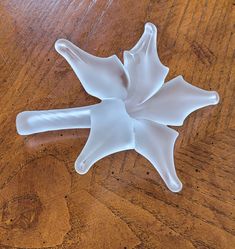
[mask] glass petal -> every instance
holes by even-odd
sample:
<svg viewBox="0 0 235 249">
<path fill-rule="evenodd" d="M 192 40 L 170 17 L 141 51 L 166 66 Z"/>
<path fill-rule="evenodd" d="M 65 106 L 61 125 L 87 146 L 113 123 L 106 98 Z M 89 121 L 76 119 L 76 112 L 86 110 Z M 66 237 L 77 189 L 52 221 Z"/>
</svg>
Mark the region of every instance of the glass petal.
<svg viewBox="0 0 235 249">
<path fill-rule="evenodd" d="M 124 65 L 128 72 L 130 78 L 130 82 L 128 90 L 127 105 L 130 108 L 135 105 L 141 103 L 145 101 L 156 93 L 160 89 L 164 82 L 166 76 L 169 70 L 167 67 L 162 64 L 158 56 L 156 47 L 157 31 L 156 27 L 150 23 L 146 23 L 144 32 L 142 36 L 135 46 L 129 51 L 124 51 Z"/>
<path fill-rule="evenodd" d="M 75 163 L 75 168 L 77 172 L 81 174 L 85 174 L 91 167 L 95 163 L 102 158 L 109 155 L 117 152 L 134 148 L 134 139 L 133 124 L 133 120 L 127 113 L 123 101 L 116 99 L 108 99 L 103 101 L 91 110 L 91 130 L 86 144 L 81 153 L 77 159 Z"/>
<path fill-rule="evenodd" d="M 194 86 L 188 83 L 184 80 L 182 76 L 179 76 L 175 78 L 164 84 L 162 88 L 151 98 L 147 101 L 141 105 L 137 106 L 130 114 L 132 116 L 139 119 L 148 119 L 162 124 L 169 125 L 181 126 L 185 118 L 192 112 L 200 108 L 210 105 L 216 105 L 219 101 L 219 96 L 217 92 L 213 91 L 207 91 Z"/>
<path fill-rule="evenodd" d="M 149 160 L 157 170 L 169 189 L 173 192 L 179 192 L 182 188 L 182 184 L 178 178 L 175 170 L 173 154 L 174 150 L 174 144 L 176 139 L 179 133 L 168 127 L 151 121 L 145 120 L 136 120 L 134 124 L 135 134 L 135 150 Z"/>
<path fill-rule="evenodd" d="M 72 43 L 64 39 L 61 39 L 56 42 L 55 47 L 58 53 L 60 53 L 67 61 L 73 69 L 86 91 L 91 95 L 96 97 L 100 99 L 111 98 L 115 98 L 126 99 L 127 94 L 128 77 L 126 73 L 123 65 L 120 61 L 116 55 L 110 57 L 104 58 L 97 57 L 90 54 L 84 51 L 76 46 Z"/>
</svg>

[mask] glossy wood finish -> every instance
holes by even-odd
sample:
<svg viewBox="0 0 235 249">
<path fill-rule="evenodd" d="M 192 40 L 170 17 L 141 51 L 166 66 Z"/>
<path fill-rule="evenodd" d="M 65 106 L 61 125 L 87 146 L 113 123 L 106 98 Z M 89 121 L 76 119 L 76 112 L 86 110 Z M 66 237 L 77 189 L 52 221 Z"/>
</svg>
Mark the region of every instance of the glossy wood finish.
<svg viewBox="0 0 235 249">
<path fill-rule="evenodd" d="M 235 173 L 234 66 L 234 2 L 227 0 L 202 0 L 198 1 L 172 0 L 167 1 L 141 0 L 39 0 L 1 0 L 0 5 L 0 165 L 0 249 L 23 248 L 94 249 L 105 248 L 120 249 L 193 248 L 214 248 L 229 249 L 235 248 L 235 213 L 234 188 Z M 98 102 L 85 92 L 69 66 L 55 51 L 54 42 L 59 38 L 67 38 L 89 52 L 99 56 L 117 54 L 121 59 L 123 50 L 131 48 L 139 38 L 147 21 L 155 23 L 158 27 L 158 49 L 162 62 L 170 68 L 169 79 L 182 74 L 188 82 L 205 89 L 212 89 L 219 92 L 221 99 L 220 104 L 197 111 L 188 118 L 182 127 L 176 128 L 180 133 L 175 149 L 175 161 L 178 174 L 184 185 L 183 191 L 177 195 L 168 191 L 157 173 L 146 160 L 132 151 L 119 153 L 99 161 L 87 175 L 81 176 L 75 173 L 73 163 L 86 141 L 89 130 L 75 130 L 47 133 L 24 137 L 16 135 L 15 122 L 16 114 L 24 110 L 50 109 L 82 106 Z"/>
</svg>

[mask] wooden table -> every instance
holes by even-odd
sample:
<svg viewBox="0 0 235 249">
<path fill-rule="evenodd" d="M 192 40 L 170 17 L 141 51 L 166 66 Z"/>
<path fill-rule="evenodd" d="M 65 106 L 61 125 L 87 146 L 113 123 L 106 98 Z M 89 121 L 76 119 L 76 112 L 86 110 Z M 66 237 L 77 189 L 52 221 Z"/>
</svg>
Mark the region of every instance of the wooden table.
<svg viewBox="0 0 235 249">
<path fill-rule="evenodd" d="M 41 248 L 45 247 L 62 249 L 127 249 L 131 248 L 140 249 L 176 248 L 183 249 L 195 248 L 206 249 L 212 248 L 231 249 L 235 248 L 235 204 L 234 193 L 235 167 L 234 63 L 234 25 L 235 9 L 234 2 L 229 0 L 202 0 L 198 1 L 172 0 L 72 0 L 1 0 L 0 5 L 0 195 L 1 210 L 0 223 L 0 248 Z M 55 52 L 54 43 L 58 38 L 67 38 L 89 52 L 98 56 L 108 56 L 116 53 L 121 59 L 123 50 L 131 48 L 142 34 L 144 25 L 149 20 L 158 26 L 158 50 L 162 62 L 170 68 L 167 80 L 182 74 L 188 82 L 205 89 L 219 91 L 221 101 L 219 105 L 206 108 L 191 114 L 182 127 L 177 128 L 180 134 L 175 147 L 175 161 L 178 174 L 184 185 L 182 192 L 175 194 L 167 190 L 160 177 L 148 161 L 133 151 L 118 153 L 101 160 L 84 176 L 78 175 L 74 169 L 74 161 L 86 142 L 89 130 L 73 130 L 40 134 L 24 137 L 17 135 L 15 127 L 15 116 L 23 110 L 32 110 L 62 108 L 88 105 L 99 102 L 87 94 L 65 60 Z"/>
</svg>

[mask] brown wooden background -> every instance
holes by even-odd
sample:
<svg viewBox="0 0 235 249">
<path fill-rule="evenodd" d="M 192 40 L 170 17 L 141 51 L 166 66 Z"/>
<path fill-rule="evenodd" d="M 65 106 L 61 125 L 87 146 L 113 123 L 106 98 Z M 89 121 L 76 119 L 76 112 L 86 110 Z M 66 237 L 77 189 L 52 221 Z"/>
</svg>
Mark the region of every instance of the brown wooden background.
<svg viewBox="0 0 235 249">
<path fill-rule="evenodd" d="M 195 248 L 206 249 L 210 248 L 235 249 L 235 173 L 234 66 L 234 33 L 235 3 L 229 0 L 155 0 L 0 0 L 0 7 L 0 209 L 0 249 L 23 248 L 94 249 L 104 248 L 117 249 L 144 249 L 173 248 L 186 249 Z M 184 185 L 183 191 L 177 195 L 168 191 L 157 173 L 147 161 L 133 151 L 119 153 L 99 161 L 87 175 L 81 176 L 75 173 L 73 163 L 87 140 L 88 130 L 74 130 L 41 134 L 25 137 L 16 134 L 15 125 L 16 114 L 24 110 L 31 110 L 61 108 L 80 106 L 96 103 L 98 101 L 86 94 L 68 64 L 55 52 L 54 43 L 58 38 L 67 38 L 89 52 L 99 56 L 108 56 L 116 53 L 121 59 L 123 50 L 132 47 L 143 32 L 144 24 L 149 20 L 158 26 L 158 49 L 162 62 L 170 68 L 169 79 L 182 74 L 188 82 L 205 89 L 219 91 L 221 101 L 218 106 L 209 107 L 192 114 L 186 121 L 183 127 L 177 128 L 180 133 L 175 149 L 175 161 L 178 174 Z"/>
</svg>

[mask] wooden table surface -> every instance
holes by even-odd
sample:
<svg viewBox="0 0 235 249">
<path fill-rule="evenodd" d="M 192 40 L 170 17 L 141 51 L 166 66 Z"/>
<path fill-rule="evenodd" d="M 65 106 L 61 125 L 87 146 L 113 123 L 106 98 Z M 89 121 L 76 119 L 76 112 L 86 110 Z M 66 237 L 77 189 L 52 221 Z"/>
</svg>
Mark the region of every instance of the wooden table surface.
<svg viewBox="0 0 235 249">
<path fill-rule="evenodd" d="M 39 0 L 1 0 L 0 5 L 0 198 L 1 213 L 0 218 L 0 249 L 23 248 L 96 249 L 146 249 L 171 248 L 187 249 L 194 248 L 207 249 L 211 248 L 231 249 L 235 248 L 235 167 L 234 59 L 234 33 L 235 3 L 229 0 L 168 0 Z M 182 74 L 188 82 L 205 89 L 219 91 L 221 100 L 219 105 L 205 108 L 190 115 L 182 127 L 177 128 L 180 134 L 175 147 L 175 162 L 178 174 L 184 185 L 182 192 L 175 194 L 170 192 L 165 186 L 157 173 L 148 161 L 133 151 L 118 153 L 101 160 L 84 176 L 78 175 L 74 169 L 74 162 L 86 142 L 90 130 L 73 130 L 38 134 L 26 137 L 19 136 L 16 132 L 15 123 L 16 114 L 24 110 L 32 110 L 62 108 L 89 105 L 99 101 L 86 93 L 66 61 L 55 52 L 54 43 L 58 38 L 67 38 L 88 52 L 100 56 L 116 54 L 122 59 L 123 51 L 132 47 L 139 38 L 147 21 L 153 22 L 158 28 L 158 50 L 162 62 L 170 68 L 167 80 Z"/>
</svg>

